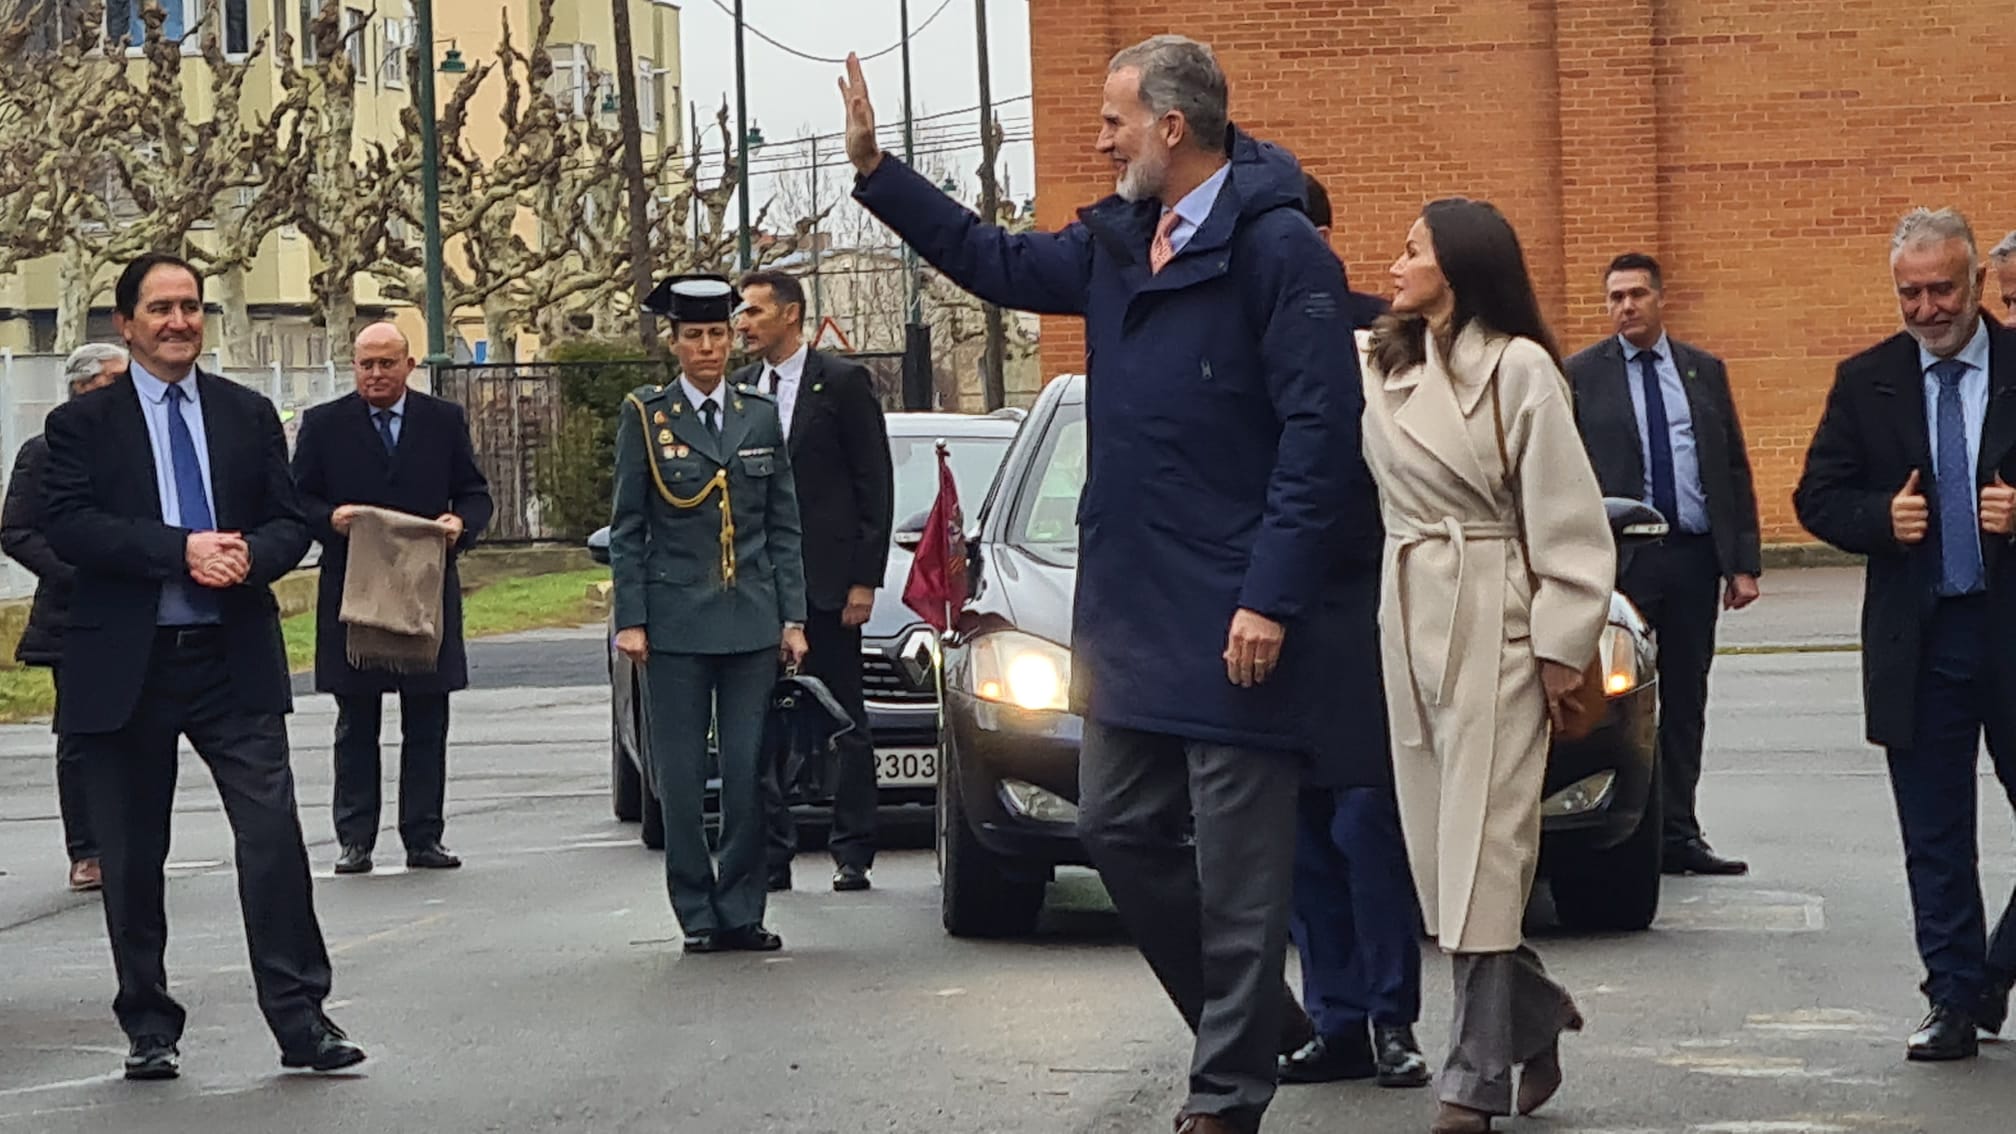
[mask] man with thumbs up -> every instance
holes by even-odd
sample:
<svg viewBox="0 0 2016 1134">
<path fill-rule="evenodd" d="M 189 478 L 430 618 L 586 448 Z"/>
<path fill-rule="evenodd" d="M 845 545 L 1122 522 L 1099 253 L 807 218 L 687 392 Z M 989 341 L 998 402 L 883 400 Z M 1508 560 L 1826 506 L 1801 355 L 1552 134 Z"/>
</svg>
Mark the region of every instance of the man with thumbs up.
<svg viewBox="0 0 2016 1134">
<path fill-rule="evenodd" d="M 1906 1045 L 1909 1060 L 1961 1060 L 1977 1054 L 1977 1030 L 2000 1031 L 2016 971 L 2016 925 L 2006 913 L 1989 942 L 1977 869 L 1976 767 L 1983 734 L 2004 792 L 2016 800 L 2016 555 L 2010 548 L 2016 493 L 2005 478 L 2016 473 L 2016 336 L 1979 307 L 1986 274 L 1970 227 L 1957 211 L 1917 209 L 1902 218 L 1892 238 L 1891 266 L 1905 331 L 1840 364 L 1793 500 L 1802 524 L 1824 541 L 1867 558 L 1862 629 L 1866 735 L 1884 749 L 1906 849 L 1907 875 L 1931 1013 Z"/>
</svg>

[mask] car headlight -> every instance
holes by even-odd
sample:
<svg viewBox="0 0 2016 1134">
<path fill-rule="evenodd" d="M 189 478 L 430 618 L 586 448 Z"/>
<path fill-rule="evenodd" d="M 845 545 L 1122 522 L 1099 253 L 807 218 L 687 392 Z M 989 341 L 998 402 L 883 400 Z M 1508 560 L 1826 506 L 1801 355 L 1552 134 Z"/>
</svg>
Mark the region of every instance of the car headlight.
<svg viewBox="0 0 2016 1134">
<path fill-rule="evenodd" d="M 1615 697 L 1630 693 L 1642 683 L 1636 642 L 1631 632 L 1624 627 L 1609 624 L 1599 640 L 1599 657 L 1603 673 L 1604 691 L 1606 696 Z"/>
<path fill-rule="evenodd" d="M 1070 654 L 1065 648 L 1021 631 L 994 632 L 971 640 L 971 692 L 980 698 L 1029 710 L 1067 711 L 1070 676 Z"/>
</svg>

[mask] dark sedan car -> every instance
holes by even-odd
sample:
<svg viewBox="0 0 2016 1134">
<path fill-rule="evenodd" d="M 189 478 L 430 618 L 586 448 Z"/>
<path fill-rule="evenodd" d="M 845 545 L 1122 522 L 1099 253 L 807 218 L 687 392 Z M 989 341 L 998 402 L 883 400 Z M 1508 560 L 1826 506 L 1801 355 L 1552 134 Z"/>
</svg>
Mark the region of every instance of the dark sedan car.
<svg viewBox="0 0 2016 1134">
<path fill-rule="evenodd" d="M 944 648 L 945 702 L 938 815 L 943 924 L 954 935 L 1003 936 L 1031 932 L 1056 866 L 1087 864 L 1075 827 L 1081 721 L 1067 706 L 1071 658 L 1067 648 L 1077 556 L 1076 509 L 1084 475 L 1085 431 L 1082 377 L 1064 376 L 1049 384 L 1027 420 L 978 519 L 978 538 L 969 545 L 971 597 L 955 640 Z M 1656 666 L 1650 630 L 1628 601 L 1615 594 L 1601 647 L 1609 711 L 1604 722 L 1582 741 L 1556 744 L 1549 756 L 1540 869 L 1550 878 L 1558 914 L 1566 925 L 1590 929 L 1643 929 L 1656 913 L 1660 887 L 1660 826 L 1656 763 Z M 1622 549 L 1664 534 L 1666 524 L 1656 511 L 1634 501 L 1606 501 Z"/>
<path fill-rule="evenodd" d="M 1016 408 L 990 414 L 892 413 L 886 417 L 894 469 L 894 515 L 897 519 L 887 572 L 862 635 L 863 684 L 875 748 L 882 823 L 928 822 L 932 816 L 938 778 L 938 713 L 934 632 L 901 601 L 914 547 L 938 488 L 935 442 L 945 439 L 961 501 L 979 501 L 993 479 L 1025 414 Z M 648 734 L 640 677 L 633 664 L 613 649 L 614 627 L 610 627 L 608 661 L 611 689 L 611 806 L 618 820 L 642 822 L 642 841 L 651 849 L 663 849 L 662 817 L 640 738 Z M 608 563 L 608 528 L 591 535 L 588 546 L 597 562 Z M 824 808 L 798 808 L 801 824 L 818 829 L 827 817 Z M 706 813 L 715 816 L 718 781 L 710 779 Z"/>
</svg>

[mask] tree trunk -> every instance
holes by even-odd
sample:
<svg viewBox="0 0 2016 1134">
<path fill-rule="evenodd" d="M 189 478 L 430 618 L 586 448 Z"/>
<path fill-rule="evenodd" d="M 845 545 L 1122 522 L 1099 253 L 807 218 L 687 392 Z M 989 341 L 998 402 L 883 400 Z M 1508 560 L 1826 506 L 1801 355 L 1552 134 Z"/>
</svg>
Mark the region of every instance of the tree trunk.
<svg viewBox="0 0 2016 1134">
<path fill-rule="evenodd" d="M 340 287 L 327 287 L 320 303 L 324 315 L 329 359 L 336 363 L 340 369 L 347 368 L 353 356 L 356 318 L 356 302 L 352 282 L 346 279 Z"/>
<path fill-rule="evenodd" d="M 484 300 L 483 309 L 489 363 L 508 363 L 516 361 L 517 317 L 507 297 L 501 294 L 494 294 Z"/>
<path fill-rule="evenodd" d="M 233 267 L 210 278 L 212 296 L 222 310 L 218 340 L 224 366 L 229 369 L 244 369 L 258 366 L 254 330 L 249 311 L 249 298 L 243 269 Z"/>
<path fill-rule="evenodd" d="M 97 261 L 88 247 L 75 235 L 65 235 L 59 263 L 57 318 L 55 350 L 65 355 L 87 342 L 89 316 L 93 297 L 92 278 Z"/>
</svg>

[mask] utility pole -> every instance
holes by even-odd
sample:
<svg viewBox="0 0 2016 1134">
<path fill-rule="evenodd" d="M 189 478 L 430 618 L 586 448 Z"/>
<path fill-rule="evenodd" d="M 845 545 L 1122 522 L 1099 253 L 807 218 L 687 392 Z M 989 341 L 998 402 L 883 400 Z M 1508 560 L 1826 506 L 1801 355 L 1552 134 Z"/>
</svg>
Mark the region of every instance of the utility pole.
<svg viewBox="0 0 2016 1134">
<path fill-rule="evenodd" d="M 810 139 L 810 173 L 811 187 L 810 206 L 814 220 L 812 230 L 812 265 L 811 269 L 813 288 L 813 320 L 816 332 L 823 323 L 823 291 L 821 273 L 823 265 L 823 247 L 821 237 L 821 208 L 819 202 L 819 162 L 818 137 L 815 132 Z"/>
<path fill-rule="evenodd" d="M 903 139 L 905 164 L 914 168 L 914 150 L 912 76 L 910 41 L 909 0 L 900 0 L 899 8 L 902 25 L 900 42 L 903 77 Z M 903 254 L 908 295 L 908 322 L 913 326 L 922 324 L 917 254 L 906 241 Z"/>
<path fill-rule="evenodd" d="M 981 194 L 980 211 L 983 222 L 991 225 L 999 223 L 999 196 L 996 172 L 1000 136 L 992 105 L 987 0 L 975 0 L 982 155 L 980 174 Z M 983 407 L 989 412 L 1002 408 L 1006 403 L 1005 380 L 1005 328 L 1003 314 L 998 306 L 988 303 L 982 305 L 985 322 L 985 349 L 983 365 Z"/>
<path fill-rule="evenodd" d="M 443 240 L 440 218 L 438 115 L 434 77 L 435 69 L 432 0 L 416 0 L 413 8 L 419 47 L 414 90 L 421 130 L 423 214 L 423 266 L 427 331 L 427 356 L 425 361 L 431 372 L 453 360 L 447 349 L 447 319 L 443 289 Z"/>
<path fill-rule="evenodd" d="M 735 33 L 735 60 L 737 115 L 739 232 L 738 240 L 739 270 L 745 271 L 754 265 L 751 250 L 751 228 L 746 77 L 744 38 L 743 0 L 735 0 L 734 9 Z"/>
<path fill-rule="evenodd" d="M 623 172 L 627 187 L 630 262 L 633 290 L 638 313 L 637 331 L 647 349 L 657 349 L 653 315 L 643 309 L 643 299 L 653 290 L 647 200 L 650 189 L 646 182 L 642 145 L 642 129 L 630 7 L 630 0 L 611 0 L 623 146 Z"/>
</svg>

